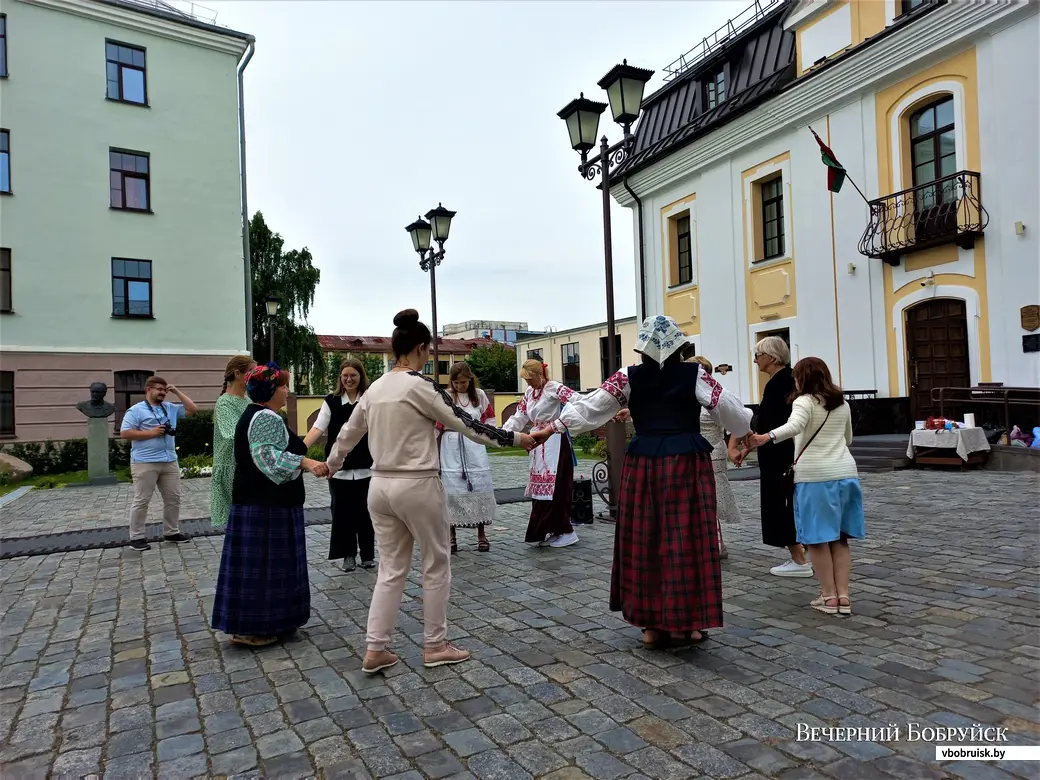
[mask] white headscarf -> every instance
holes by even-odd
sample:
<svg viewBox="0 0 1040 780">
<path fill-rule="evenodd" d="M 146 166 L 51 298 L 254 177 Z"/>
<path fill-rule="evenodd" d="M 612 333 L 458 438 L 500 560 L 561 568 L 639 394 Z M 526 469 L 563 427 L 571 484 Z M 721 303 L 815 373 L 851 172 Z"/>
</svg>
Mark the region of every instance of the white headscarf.
<svg viewBox="0 0 1040 780">
<path fill-rule="evenodd" d="M 682 333 L 673 318 L 662 315 L 646 318 L 643 322 L 636 340 L 635 351 L 647 356 L 662 366 L 667 358 L 684 347 L 689 343 L 688 337 Z"/>
</svg>

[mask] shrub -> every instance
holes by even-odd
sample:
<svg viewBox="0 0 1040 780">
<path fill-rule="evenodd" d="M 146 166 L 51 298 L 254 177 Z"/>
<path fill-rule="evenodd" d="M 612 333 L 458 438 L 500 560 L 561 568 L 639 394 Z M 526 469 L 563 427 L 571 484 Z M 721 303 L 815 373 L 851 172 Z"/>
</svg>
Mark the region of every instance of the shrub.
<svg viewBox="0 0 1040 780">
<path fill-rule="evenodd" d="M 594 435 L 586 433 L 587 434 L 581 434 L 574 438 L 574 446 L 584 454 L 591 454 L 599 441 Z"/>
<path fill-rule="evenodd" d="M 213 411 L 209 409 L 200 409 L 194 416 L 181 418 L 177 423 L 176 437 L 179 460 L 190 456 L 212 454 L 213 440 Z"/>
<path fill-rule="evenodd" d="M 111 470 L 128 467 L 130 464 L 130 441 L 114 438 L 109 440 L 109 464 Z"/>
<path fill-rule="evenodd" d="M 316 444 L 309 447 L 306 456 L 307 457 L 314 460 L 323 461 L 326 459 L 324 447 L 321 445 Z"/>
<path fill-rule="evenodd" d="M 607 444 L 605 440 L 598 440 L 592 450 L 592 454 L 597 458 L 603 460 L 607 459 L 608 453 Z"/>
</svg>

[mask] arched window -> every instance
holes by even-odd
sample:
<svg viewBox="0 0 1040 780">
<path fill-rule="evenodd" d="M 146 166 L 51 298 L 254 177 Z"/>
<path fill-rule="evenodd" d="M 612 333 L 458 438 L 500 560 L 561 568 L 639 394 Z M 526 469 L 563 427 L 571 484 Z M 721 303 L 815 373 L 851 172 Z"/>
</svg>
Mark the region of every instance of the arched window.
<svg viewBox="0 0 1040 780">
<path fill-rule="evenodd" d="M 920 212 L 943 203 L 956 201 L 956 180 L 951 178 L 957 171 L 954 112 L 954 99 L 950 94 L 945 96 L 913 113 L 910 118 L 910 128 L 912 183 L 915 189 L 916 210 Z"/>
</svg>

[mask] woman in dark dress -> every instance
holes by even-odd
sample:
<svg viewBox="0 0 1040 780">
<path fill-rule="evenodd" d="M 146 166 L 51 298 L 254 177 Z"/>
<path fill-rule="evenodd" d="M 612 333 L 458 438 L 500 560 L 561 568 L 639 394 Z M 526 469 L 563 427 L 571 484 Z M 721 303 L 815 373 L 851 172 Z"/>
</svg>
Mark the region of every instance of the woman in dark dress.
<svg viewBox="0 0 1040 780">
<path fill-rule="evenodd" d="M 310 617 L 310 598 L 303 515 L 305 495 L 302 468 L 319 477 L 329 474 L 325 464 L 305 457 L 307 447 L 289 428 L 277 412 L 287 403 L 289 374 L 273 363 L 254 368 L 247 376 L 247 391 L 253 402 L 244 411 L 235 430 L 234 445 L 235 470 L 231 510 L 226 530 L 216 588 L 211 626 L 231 636 L 232 643 L 254 646 L 270 645 L 304 625 Z"/>
<path fill-rule="evenodd" d="M 772 575 L 787 577 L 813 577 L 813 569 L 806 557 L 804 548 L 797 541 L 794 517 L 793 482 L 784 476 L 795 458 L 794 444 L 792 440 L 759 449 L 761 526 L 763 543 L 771 547 L 787 548 L 792 559 L 770 569 Z M 771 377 L 765 385 L 755 427 L 757 433 L 766 433 L 784 425 L 789 419 L 792 407 L 790 398 L 796 387 L 790 365 L 790 349 L 780 336 L 770 336 L 760 341 L 755 347 L 755 362 L 760 370 Z"/>
<path fill-rule="evenodd" d="M 715 478 L 711 458 L 712 447 L 700 434 L 701 408 L 720 426 L 743 438 L 750 432 L 751 413 L 737 397 L 724 390 L 699 364 L 681 361 L 681 350 L 689 341 L 670 317 L 658 316 L 644 320 L 634 349 L 642 355 L 642 364 L 621 369 L 590 394 L 572 397 L 555 420 L 531 435 L 539 444 L 555 433 L 579 433 L 595 430 L 629 407 L 636 433 L 625 454 L 620 486 L 610 592 L 610 610 L 620 611 L 628 622 L 644 629 L 643 641 L 647 650 L 704 640 L 706 629 L 723 626 L 722 581 L 716 512 Z"/>
</svg>

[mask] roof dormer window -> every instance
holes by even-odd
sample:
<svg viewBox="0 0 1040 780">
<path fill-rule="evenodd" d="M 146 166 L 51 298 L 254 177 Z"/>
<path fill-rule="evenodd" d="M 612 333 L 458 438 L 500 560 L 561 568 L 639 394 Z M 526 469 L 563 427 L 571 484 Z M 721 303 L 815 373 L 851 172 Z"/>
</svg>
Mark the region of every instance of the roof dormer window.
<svg viewBox="0 0 1040 780">
<path fill-rule="evenodd" d="M 725 68 L 721 67 L 713 73 L 707 76 L 705 83 L 706 99 L 706 106 L 708 110 L 712 109 L 724 102 L 726 98 Z"/>
</svg>

